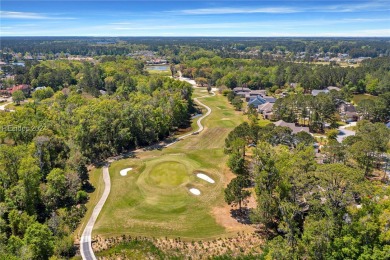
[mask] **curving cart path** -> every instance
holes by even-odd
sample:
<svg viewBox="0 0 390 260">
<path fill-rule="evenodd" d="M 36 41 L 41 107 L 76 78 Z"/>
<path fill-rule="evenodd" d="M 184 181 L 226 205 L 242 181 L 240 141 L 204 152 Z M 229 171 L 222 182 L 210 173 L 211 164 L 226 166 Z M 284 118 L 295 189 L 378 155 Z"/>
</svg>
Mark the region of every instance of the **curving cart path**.
<svg viewBox="0 0 390 260">
<path fill-rule="evenodd" d="M 109 162 L 103 168 L 104 191 L 99 201 L 95 207 L 90 218 L 89 219 L 87 224 L 85 227 L 80 240 L 80 252 L 83 260 L 95 260 L 97 259 L 93 251 L 92 246 L 92 231 L 99 214 L 105 203 L 109 195 L 111 188 L 111 184 L 109 172 Z M 199 128 L 197 131 L 184 135 L 180 137 L 174 142 L 165 145 L 165 147 L 168 147 L 180 140 L 182 140 L 194 134 L 198 134 L 204 130 L 204 126 L 202 125 L 201 121 L 208 116 L 209 116 L 212 111 L 210 107 L 199 101 L 199 98 L 203 98 L 213 96 L 215 96 L 215 92 L 212 91 L 212 95 L 207 95 L 196 98 L 194 98 L 194 101 L 208 110 L 205 114 L 197 120 L 197 124 Z M 185 81 L 191 84 L 194 88 L 198 88 L 196 85 L 195 81 L 187 78 L 183 78 L 179 72 L 180 75 L 179 80 Z M 115 161 L 112 160 L 108 162 Z"/>
<path fill-rule="evenodd" d="M 166 145 L 165 147 L 168 147 L 176 143 L 177 141 L 182 140 L 186 138 L 191 135 L 200 133 L 201 132 L 204 130 L 204 127 L 201 122 L 203 119 L 210 115 L 212 111 L 211 108 L 206 105 L 200 101 L 199 102 L 199 98 L 203 98 L 208 97 L 215 96 L 215 92 L 213 91 L 211 91 L 212 95 L 207 95 L 196 98 L 194 98 L 194 101 L 198 104 L 202 106 L 207 109 L 207 110 L 206 114 L 205 114 L 197 120 L 198 130 L 194 132 L 186 134 L 177 138 L 177 140 L 173 142 Z M 194 80 L 189 79 L 187 78 L 183 78 L 180 72 L 180 75 L 179 80 L 188 82 L 189 83 L 194 87 L 192 88 L 198 88 Z"/>
<path fill-rule="evenodd" d="M 91 240 L 91 236 L 93 228 L 97 218 L 107 199 L 109 195 L 111 187 L 110 177 L 108 168 L 110 164 L 106 164 L 103 168 L 104 191 L 99 201 L 95 207 L 89 220 L 85 228 L 81 237 L 80 244 L 80 250 L 82 258 L 86 260 L 96 260 L 92 247 Z"/>
</svg>

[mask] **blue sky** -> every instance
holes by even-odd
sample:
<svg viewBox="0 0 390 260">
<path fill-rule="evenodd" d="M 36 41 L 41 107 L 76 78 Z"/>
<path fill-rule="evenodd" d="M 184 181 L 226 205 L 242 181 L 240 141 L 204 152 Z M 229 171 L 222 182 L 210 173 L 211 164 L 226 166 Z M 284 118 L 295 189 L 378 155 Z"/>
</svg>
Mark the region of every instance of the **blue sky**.
<svg viewBox="0 0 390 260">
<path fill-rule="evenodd" d="M 115 1 L 94 1 L 90 0 L 78 1 L 71 0 L 63 1 L 56 0 L 36 1 L 0 0 L 0 36 L 363 36 L 390 36 L 390 0 L 374 1 L 313 1 L 309 0 L 291 1 L 188 1 L 133 1 L 129 0 Z"/>
</svg>

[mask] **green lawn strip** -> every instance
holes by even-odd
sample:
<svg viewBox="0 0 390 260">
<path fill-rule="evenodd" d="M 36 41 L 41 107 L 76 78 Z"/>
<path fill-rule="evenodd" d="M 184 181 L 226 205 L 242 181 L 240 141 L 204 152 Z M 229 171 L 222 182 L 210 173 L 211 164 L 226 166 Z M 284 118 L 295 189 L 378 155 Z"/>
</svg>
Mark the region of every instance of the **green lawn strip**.
<svg viewBox="0 0 390 260">
<path fill-rule="evenodd" d="M 358 95 L 354 95 L 352 101 L 355 105 L 359 103 L 360 101 L 365 99 L 369 99 L 373 100 L 377 98 L 378 97 L 366 94 L 360 94 Z"/>
<path fill-rule="evenodd" d="M 89 197 L 89 199 L 87 203 L 86 202 L 87 211 L 83 218 L 82 218 L 80 223 L 81 223 L 78 227 L 74 232 L 74 236 L 79 238 L 81 235 L 85 226 L 89 219 L 92 213 L 95 206 L 98 202 L 103 193 L 104 189 L 104 184 L 102 172 L 102 168 L 95 168 L 90 171 L 89 176 L 89 181 L 94 188 L 93 192 L 88 193 Z"/>
</svg>

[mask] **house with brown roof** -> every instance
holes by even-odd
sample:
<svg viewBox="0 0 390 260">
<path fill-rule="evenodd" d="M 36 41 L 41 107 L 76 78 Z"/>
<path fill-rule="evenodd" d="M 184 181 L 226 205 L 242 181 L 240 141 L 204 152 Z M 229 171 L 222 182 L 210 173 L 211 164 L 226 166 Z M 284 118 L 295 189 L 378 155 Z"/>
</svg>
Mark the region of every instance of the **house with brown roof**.
<svg viewBox="0 0 390 260">
<path fill-rule="evenodd" d="M 288 123 L 282 120 L 278 120 L 280 121 L 274 122 L 275 127 L 276 126 L 281 126 L 290 128 L 294 134 L 295 134 L 302 131 L 306 132 L 310 134 L 309 127 L 296 126 L 296 124 L 294 123 Z"/>
<path fill-rule="evenodd" d="M 341 89 L 337 87 L 333 86 L 329 86 L 328 85 L 327 90 L 331 91 L 332 90 L 340 91 Z"/>
<path fill-rule="evenodd" d="M 248 92 L 248 94 L 251 90 L 249 88 L 245 87 L 235 87 L 234 89 L 233 87 L 233 91 L 236 95 L 238 92 Z"/>
<path fill-rule="evenodd" d="M 358 121 L 359 117 L 357 111 L 356 112 L 356 107 L 351 104 L 347 102 L 343 102 L 339 105 L 338 110 L 342 120 L 345 122 L 353 122 Z"/>
<path fill-rule="evenodd" d="M 274 103 L 266 102 L 268 103 L 263 104 L 258 106 L 258 111 L 261 115 L 262 113 L 263 118 L 266 119 L 270 120 L 273 119 L 273 109 Z"/>
<path fill-rule="evenodd" d="M 251 100 L 252 99 L 256 98 L 258 96 L 264 97 L 265 95 L 265 90 L 251 90 L 250 92 L 245 94 L 245 98 L 247 102 Z"/>
</svg>

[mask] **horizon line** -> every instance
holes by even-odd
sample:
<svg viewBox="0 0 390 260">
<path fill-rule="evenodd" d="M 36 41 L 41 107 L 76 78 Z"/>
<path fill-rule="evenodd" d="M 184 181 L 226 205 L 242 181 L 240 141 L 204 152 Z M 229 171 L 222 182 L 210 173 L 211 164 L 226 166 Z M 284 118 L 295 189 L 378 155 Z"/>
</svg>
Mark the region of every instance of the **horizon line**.
<svg viewBox="0 0 390 260">
<path fill-rule="evenodd" d="M 135 36 L 127 35 L 108 36 L 102 35 L 52 35 L 48 36 L 42 35 L 0 35 L 0 39 L 2 37 L 92 37 L 90 38 L 97 37 L 113 38 L 126 37 L 139 38 L 143 37 L 148 38 L 152 37 L 173 38 L 186 38 L 190 37 L 194 38 L 198 37 L 217 38 L 390 38 L 390 36 L 379 36 L 381 35 L 376 36 L 370 35 L 372 36 L 367 36 L 347 35 L 343 36 L 337 35 L 339 36 L 323 35 L 325 36 L 318 35 L 314 36 L 306 35 L 295 35 L 297 36 L 291 35 L 287 36 L 279 35 L 281 36 L 276 35 L 270 36 L 220 36 L 200 35 L 192 36 L 188 35 L 188 36 L 183 35 L 179 36 L 171 35 L 150 35 L 146 36 L 139 35 Z"/>
</svg>

